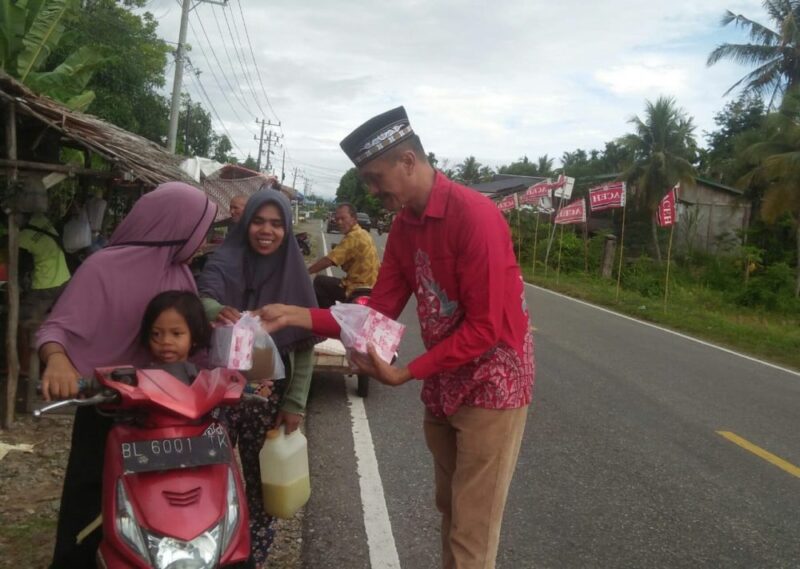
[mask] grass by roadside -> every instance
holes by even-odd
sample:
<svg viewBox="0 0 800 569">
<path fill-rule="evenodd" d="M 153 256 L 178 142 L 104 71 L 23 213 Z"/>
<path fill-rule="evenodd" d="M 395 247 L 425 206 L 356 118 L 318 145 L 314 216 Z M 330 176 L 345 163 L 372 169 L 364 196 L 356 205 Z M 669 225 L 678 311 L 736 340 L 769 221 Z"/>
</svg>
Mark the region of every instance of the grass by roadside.
<svg viewBox="0 0 800 569">
<path fill-rule="evenodd" d="M 800 371 L 800 319 L 795 316 L 738 307 L 725 302 L 719 293 L 707 289 L 689 288 L 678 285 L 671 286 L 666 312 L 663 297 L 647 297 L 632 291 L 621 289 L 618 302 L 616 296 L 615 281 L 603 280 L 580 273 L 561 273 L 557 281 L 555 271 L 551 270 L 545 279 L 543 269 L 538 267 L 533 277 L 529 268 L 523 270 L 527 282 L 552 290 L 693 336 L 698 338 Z"/>
</svg>

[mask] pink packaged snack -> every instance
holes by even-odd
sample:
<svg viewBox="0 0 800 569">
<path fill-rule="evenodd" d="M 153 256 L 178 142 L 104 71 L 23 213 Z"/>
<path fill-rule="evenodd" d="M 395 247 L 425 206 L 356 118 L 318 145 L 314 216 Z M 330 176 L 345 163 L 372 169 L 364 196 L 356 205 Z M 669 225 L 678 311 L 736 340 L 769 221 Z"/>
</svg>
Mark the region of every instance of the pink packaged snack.
<svg viewBox="0 0 800 569">
<path fill-rule="evenodd" d="M 249 370 L 252 366 L 252 358 L 255 335 L 253 329 L 241 320 L 233 325 L 215 326 L 212 333 L 210 360 L 211 366 L 239 370 Z"/>
<path fill-rule="evenodd" d="M 331 308 L 331 313 L 341 328 L 341 341 L 347 349 L 366 354 L 368 345 L 372 343 L 381 359 L 390 363 L 398 347 L 405 329 L 404 325 L 366 306 L 355 304 L 345 304 L 337 302 L 335 306 Z"/>
</svg>

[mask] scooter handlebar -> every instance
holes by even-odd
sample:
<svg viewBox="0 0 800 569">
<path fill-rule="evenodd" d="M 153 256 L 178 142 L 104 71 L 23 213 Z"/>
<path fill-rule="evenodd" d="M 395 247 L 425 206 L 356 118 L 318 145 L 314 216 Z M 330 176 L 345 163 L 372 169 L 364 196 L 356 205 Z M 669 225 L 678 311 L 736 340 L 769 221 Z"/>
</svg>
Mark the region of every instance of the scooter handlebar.
<svg viewBox="0 0 800 569">
<path fill-rule="evenodd" d="M 66 407 L 73 406 L 78 407 L 91 406 L 106 403 L 110 403 L 118 400 L 119 395 L 113 391 L 107 390 L 100 391 L 100 386 L 96 379 L 92 378 L 84 378 L 78 378 L 78 394 L 85 397 L 67 399 L 55 402 L 33 411 L 34 417 L 40 417 L 44 414 Z M 39 382 L 36 389 L 38 394 L 42 394 L 42 384 Z"/>
</svg>

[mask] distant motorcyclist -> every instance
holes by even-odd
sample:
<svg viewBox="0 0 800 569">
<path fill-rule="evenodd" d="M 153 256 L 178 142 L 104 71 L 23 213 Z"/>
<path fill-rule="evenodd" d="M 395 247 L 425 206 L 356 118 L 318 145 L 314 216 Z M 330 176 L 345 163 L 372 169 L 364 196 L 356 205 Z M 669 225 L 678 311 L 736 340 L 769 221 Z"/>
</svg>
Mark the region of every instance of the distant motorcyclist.
<svg viewBox="0 0 800 569">
<path fill-rule="evenodd" d="M 347 275 L 342 279 L 318 274 L 314 280 L 314 288 L 320 308 L 332 307 L 336 301 L 347 302 L 358 290 L 371 289 L 376 282 L 380 263 L 376 247 L 370 234 L 358 224 L 355 207 L 348 203 L 337 205 L 335 212 L 335 221 L 344 238 L 336 247 L 309 267 L 309 273 L 313 275 L 331 266 L 339 266 Z"/>
</svg>

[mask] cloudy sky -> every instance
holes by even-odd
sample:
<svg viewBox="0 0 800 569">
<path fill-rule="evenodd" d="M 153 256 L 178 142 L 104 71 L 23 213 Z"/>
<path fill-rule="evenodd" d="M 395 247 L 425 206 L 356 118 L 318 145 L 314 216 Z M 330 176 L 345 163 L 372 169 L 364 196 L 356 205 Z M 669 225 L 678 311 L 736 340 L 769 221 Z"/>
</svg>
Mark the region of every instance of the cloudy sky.
<svg viewBox="0 0 800 569">
<path fill-rule="evenodd" d="M 341 175 L 351 166 L 337 143 L 364 120 L 394 106 L 404 105 L 426 149 L 453 166 L 472 154 L 483 164 L 496 167 L 526 155 L 532 159 L 545 154 L 556 157 L 578 148 L 593 149 L 629 131 L 628 118 L 642 112 L 645 100 L 669 94 L 695 119 L 698 136 L 714 128 L 713 115 L 737 94 L 723 98 L 723 92 L 748 70 L 728 61 L 706 68 L 707 54 L 719 43 L 746 41 L 744 31 L 718 23 L 727 8 L 769 25 L 759 0 L 459 0 L 397 0 L 389 3 L 360 0 L 229 0 L 226 8 L 204 3 L 192 10 L 188 35 L 191 64 L 201 72 L 199 79 L 184 75 L 184 89 L 208 108 L 203 88 L 216 110 L 214 129 L 232 135 L 236 154 L 257 154 L 257 117 L 280 123 L 286 155 L 286 183 L 291 183 L 293 167 L 303 171 L 315 194 L 333 197 Z M 177 42 L 181 9 L 177 0 L 152 0 L 146 8 L 157 17 L 162 38 Z M 168 86 L 171 90 L 173 67 L 169 67 Z"/>
</svg>

